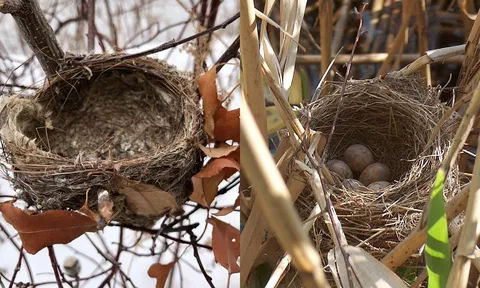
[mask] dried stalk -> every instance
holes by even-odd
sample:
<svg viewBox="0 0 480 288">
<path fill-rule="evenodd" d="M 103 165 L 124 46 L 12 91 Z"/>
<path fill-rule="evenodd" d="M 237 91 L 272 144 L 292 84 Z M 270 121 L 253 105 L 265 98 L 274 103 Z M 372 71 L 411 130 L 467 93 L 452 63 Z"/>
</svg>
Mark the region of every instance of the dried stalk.
<svg viewBox="0 0 480 288">
<path fill-rule="evenodd" d="M 244 153 L 249 161 L 241 161 L 242 167 L 253 184 L 255 186 L 259 188 L 258 198 L 264 210 L 268 222 L 274 231 L 279 242 L 284 250 L 292 255 L 294 266 L 300 271 L 306 287 L 330 287 L 325 278 L 320 257 L 315 249 L 312 245 L 308 236 L 301 228 L 301 222 L 299 217 L 292 204 L 290 194 L 279 172 L 276 168 L 272 158 L 269 155 L 268 149 L 265 142 L 261 140 L 262 137 L 248 106 L 244 105 L 242 109 L 243 124 L 241 126 L 241 140 L 245 145 Z"/>
<path fill-rule="evenodd" d="M 332 17 L 333 13 L 333 1 L 329 0 L 323 1 L 324 0 L 319 0 L 320 4 L 319 5 L 320 32 L 320 45 L 322 53 L 321 54 L 321 67 L 320 72 L 322 76 L 326 74 L 331 60 L 332 40 L 332 32 L 333 21 Z M 327 79 L 329 80 L 332 78 L 327 76 Z"/>
<path fill-rule="evenodd" d="M 457 287 L 462 288 L 467 286 L 471 263 L 471 255 L 473 255 L 475 251 L 477 240 L 480 235 L 480 161 L 478 156 L 475 161 L 472 180 L 471 179 L 470 188 L 473 193 L 472 193 L 467 205 L 466 214 L 460 236 L 459 244 L 457 248 L 455 258 L 448 278 L 447 287 Z M 480 89 L 480 83 L 477 90 Z M 480 142 L 480 137 L 477 138 Z"/>
<path fill-rule="evenodd" d="M 335 26 L 335 32 L 333 38 L 331 49 L 331 54 L 337 53 L 337 51 L 341 48 L 344 37 L 345 30 L 347 25 L 350 8 L 351 2 L 350 0 L 343 0 L 340 9 L 340 15 Z M 326 50 L 322 50 L 323 53 Z"/>
<path fill-rule="evenodd" d="M 416 3 L 416 8 L 415 10 L 416 14 L 417 26 L 418 42 L 419 40 L 418 47 L 418 51 L 420 55 L 423 55 L 428 51 L 428 46 L 427 21 L 426 0 L 418 0 Z M 426 80 L 426 84 L 431 87 L 432 83 L 430 66 L 427 64 L 422 71 L 422 75 Z"/>
<path fill-rule="evenodd" d="M 352 60 L 352 64 L 365 64 L 372 63 L 370 64 L 380 63 L 384 62 L 387 57 L 388 57 L 388 53 L 372 53 L 368 54 L 355 54 Z M 305 65 L 318 64 L 321 60 L 322 56 L 320 55 L 303 54 L 297 56 L 297 64 Z M 465 57 L 463 56 L 456 56 L 464 53 L 462 52 L 460 53 L 454 54 L 444 58 L 445 59 L 438 59 L 428 63 L 432 63 L 441 61 L 443 63 L 462 63 Z M 393 59 L 400 59 L 401 62 L 412 62 L 421 56 L 418 54 L 403 54 L 401 55 L 396 55 Z M 350 58 L 350 54 L 339 54 L 336 59 L 336 64 L 343 64 L 348 63 Z M 431 52 L 437 51 L 445 48 L 434 50 L 429 51 Z"/>
<path fill-rule="evenodd" d="M 406 238 L 401 242 L 382 259 L 382 263 L 386 265 L 389 269 L 394 270 L 401 266 L 412 254 L 417 253 L 420 247 L 425 243 L 427 230 L 426 227 L 420 227 L 415 230 Z M 460 192 L 447 202 L 446 207 L 446 213 L 447 221 L 449 222 L 459 215 L 466 208 L 469 196 L 469 185 L 466 185 Z"/>
<path fill-rule="evenodd" d="M 414 0 L 408 0 L 403 2 L 403 11 L 401 27 L 400 26 L 399 31 L 392 44 L 389 52 L 387 58 L 382 65 L 377 75 L 385 75 L 387 72 L 395 55 L 400 52 L 398 48 L 402 47 L 401 43 L 405 41 L 405 37 L 408 26 L 413 10 Z"/>
<path fill-rule="evenodd" d="M 265 288 L 274 288 L 278 286 L 283 278 L 286 270 L 290 264 L 292 259 L 289 254 L 285 254 L 281 260 L 278 263 L 275 269 L 271 275 L 269 280 L 265 286 Z M 313 225 L 317 215 L 322 212 L 318 204 L 315 205 L 310 214 L 307 221 L 302 224 L 302 228 L 305 233 L 309 232 Z"/>
<path fill-rule="evenodd" d="M 245 1 L 241 1 L 240 6 L 241 13 L 240 14 L 240 47 L 242 60 L 243 88 L 244 99 L 250 108 L 261 132 L 262 139 L 267 140 L 267 125 L 265 107 L 265 99 L 263 93 L 264 90 L 261 72 L 261 61 L 259 51 L 259 45 L 256 24 L 255 9 L 253 0 L 247 0 Z"/>
<path fill-rule="evenodd" d="M 437 62 L 443 62 L 447 63 L 449 59 L 452 60 L 458 61 L 466 58 L 457 56 L 464 53 L 466 45 L 458 45 L 454 46 L 443 48 L 427 51 L 426 54 L 416 59 L 413 62 L 397 72 L 392 72 L 392 74 L 402 75 L 407 76 L 412 74 L 422 69 L 426 65 Z"/>
</svg>

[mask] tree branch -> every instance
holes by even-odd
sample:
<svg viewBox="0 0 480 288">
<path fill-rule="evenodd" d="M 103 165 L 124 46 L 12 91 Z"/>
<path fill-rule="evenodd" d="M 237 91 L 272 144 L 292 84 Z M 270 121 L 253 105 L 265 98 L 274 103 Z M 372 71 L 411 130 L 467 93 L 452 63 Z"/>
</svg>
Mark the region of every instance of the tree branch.
<svg viewBox="0 0 480 288">
<path fill-rule="evenodd" d="M 19 27 L 23 38 L 32 50 L 40 63 L 43 69 L 48 76 L 55 75 L 58 68 L 58 64 L 60 59 L 64 58 L 64 53 L 59 44 L 52 29 L 48 23 L 36 0 L 0 0 L 0 12 L 6 14 L 11 14 Z"/>
</svg>

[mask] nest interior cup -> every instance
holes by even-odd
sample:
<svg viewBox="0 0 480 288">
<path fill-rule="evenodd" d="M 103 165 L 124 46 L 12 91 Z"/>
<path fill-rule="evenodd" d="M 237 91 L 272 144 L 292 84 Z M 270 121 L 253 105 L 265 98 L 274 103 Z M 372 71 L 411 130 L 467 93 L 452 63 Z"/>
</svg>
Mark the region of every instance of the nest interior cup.
<svg viewBox="0 0 480 288">
<path fill-rule="evenodd" d="M 362 247 L 378 258 L 385 256 L 398 242 L 408 235 L 419 221 L 436 173 L 444 154 L 448 149 L 459 121 L 457 114 L 446 122 L 432 144 L 426 147 L 430 135 L 439 120 L 448 108 L 439 102 L 434 89 L 428 89 L 421 79 L 414 77 L 389 77 L 382 79 L 348 81 L 343 98 L 330 148 L 327 152 L 327 159 L 342 159 L 345 149 L 352 144 L 363 144 L 371 150 L 376 161 L 385 164 L 391 169 L 394 181 L 386 188 L 375 191 L 369 189 L 361 191 L 348 189 L 338 184 L 332 186 L 333 203 L 350 245 L 357 245 L 362 242 Z M 341 83 L 330 83 L 327 87 L 332 92 L 312 104 L 311 112 L 310 127 L 327 135 L 330 131 L 340 98 Z M 308 217 L 315 201 L 309 190 L 305 189 L 296 204 L 304 218 Z M 457 168 L 453 167 L 445 184 L 445 195 L 450 198 L 459 188 Z M 323 252 L 327 252 L 334 247 L 325 226 L 321 223 L 315 235 L 322 235 L 319 245 Z"/>
<path fill-rule="evenodd" d="M 115 175 L 154 186 L 173 195 L 178 207 L 185 203 L 192 190 L 191 177 L 202 167 L 202 158 L 196 146 L 204 140 L 198 94 L 194 91 L 192 79 L 164 62 L 147 57 L 112 63 L 98 63 L 86 67 L 64 68 L 57 77 L 48 81 L 32 98 L 10 97 L 4 107 L 1 135 L 6 158 L 12 173 L 6 173 L 20 197 L 29 204 L 41 210 L 64 209 L 78 209 L 83 205 L 87 189 L 89 192 L 89 206 L 96 211 L 98 192 L 108 190 L 115 202 L 114 211 L 118 216 L 113 220 L 139 226 L 151 226 L 161 215 L 138 215 L 123 205 L 125 198 L 117 194 L 111 180 Z"/>
</svg>

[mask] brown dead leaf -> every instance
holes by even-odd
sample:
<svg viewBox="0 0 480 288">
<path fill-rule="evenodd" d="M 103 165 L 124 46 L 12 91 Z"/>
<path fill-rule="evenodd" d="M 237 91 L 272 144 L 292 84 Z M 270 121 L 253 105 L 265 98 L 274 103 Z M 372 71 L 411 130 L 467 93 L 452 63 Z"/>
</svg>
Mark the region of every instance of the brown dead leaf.
<svg viewBox="0 0 480 288">
<path fill-rule="evenodd" d="M 174 261 L 167 264 L 163 264 L 157 263 L 151 265 L 148 271 L 148 275 L 153 278 L 157 278 L 156 286 L 154 287 L 159 288 L 164 288 L 165 286 L 166 281 L 171 270 L 174 266 L 176 262 Z"/>
<path fill-rule="evenodd" d="M 192 177 L 204 178 L 211 177 L 215 175 L 218 175 L 222 170 L 226 170 L 230 171 L 230 169 L 232 169 L 236 171 L 240 171 L 240 166 L 238 162 L 232 157 L 230 156 L 226 156 L 228 157 L 223 157 L 215 159 L 211 159 L 204 168 L 195 175 Z M 230 174 L 228 177 L 232 176 Z"/>
<path fill-rule="evenodd" d="M 221 107 L 221 101 L 218 97 L 217 89 L 216 84 L 216 66 L 213 66 L 211 69 L 199 77 L 198 76 L 197 81 L 199 92 L 203 100 L 203 107 L 204 117 L 205 121 L 204 128 L 207 134 L 213 139 L 214 137 L 214 130 L 215 123 L 214 116 L 218 108 Z"/>
<path fill-rule="evenodd" d="M 234 227 L 216 218 L 209 218 L 206 223 L 210 223 L 213 227 L 212 238 L 212 247 L 216 262 L 220 263 L 224 267 L 228 270 L 230 274 L 240 272 L 240 268 L 237 263 L 237 260 L 240 256 L 240 231 Z"/>
<path fill-rule="evenodd" d="M 20 208 L 13 206 L 14 201 L 0 203 L 0 210 L 5 220 L 15 228 L 19 234 L 24 248 L 29 254 L 35 254 L 43 248 L 56 244 L 66 244 L 80 236 L 86 232 L 92 232 L 96 231 L 97 222 L 84 215 L 72 211 L 54 210 L 39 214 L 28 214 Z"/>
<path fill-rule="evenodd" d="M 238 143 L 240 142 L 240 109 L 238 109 L 227 111 L 223 106 L 219 107 L 215 116 L 214 138 L 218 141 L 223 141 L 232 140 Z"/>
<path fill-rule="evenodd" d="M 228 178 L 240 169 L 240 166 L 236 160 L 230 156 L 219 158 L 210 160 L 204 168 L 192 177 L 193 191 L 190 196 L 190 200 L 201 205 L 206 208 L 209 208 L 217 194 L 218 190 L 218 186 L 223 180 Z"/>
<path fill-rule="evenodd" d="M 119 193 L 126 196 L 126 205 L 131 211 L 138 214 L 148 216 L 155 215 L 159 215 L 169 210 L 172 211 L 176 210 L 177 206 L 175 198 L 170 194 L 154 186 L 135 181 L 119 176 L 115 176 L 112 180 L 113 185 L 118 192 Z"/>
<path fill-rule="evenodd" d="M 218 191 L 218 186 L 223 180 L 225 173 L 224 171 L 219 174 L 211 177 L 205 178 L 199 178 L 192 176 L 193 192 L 190 196 L 190 200 L 201 205 L 205 208 L 209 208 L 211 204 L 216 196 Z"/>
<path fill-rule="evenodd" d="M 235 146 L 229 145 L 225 143 L 221 143 L 219 147 L 214 148 L 206 147 L 200 144 L 199 143 L 199 148 L 204 152 L 206 156 L 208 156 L 212 158 L 218 158 L 226 156 L 239 149 L 239 146 Z"/>
<path fill-rule="evenodd" d="M 233 205 L 233 206 L 226 207 L 220 210 L 216 213 L 212 214 L 215 216 L 223 216 L 227 215 L 235 210 L 235 208 L 239 207 L 240 205 L 240 194 L 235 201 Z"/>
</svg>

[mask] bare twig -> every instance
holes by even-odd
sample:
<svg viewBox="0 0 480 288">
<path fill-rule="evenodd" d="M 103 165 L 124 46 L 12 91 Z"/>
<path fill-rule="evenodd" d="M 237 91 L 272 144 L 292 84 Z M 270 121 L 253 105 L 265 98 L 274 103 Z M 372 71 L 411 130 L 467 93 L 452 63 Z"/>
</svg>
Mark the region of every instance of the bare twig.
<svg viewBox="0 0 480 288">
<path fill-rule="evenodd" d="M 235 58 L 239 56 L 238 50 L 240 46 L 240 40 L 239 35 L 216 62 L 215 64 L 216 66 L 217 64 L 216 69 L 217 74 L 230 59 Z"/>
<path fill-rule="evenodd" d="M 23 257 L 23 253 L 19 253 L 19 257 L 11 279 L 11 281 L 9 285 L 9 288 L 12 288 L 14 284 L 15 279 L 19 271 L 20 271 L 22 259 Z M 23 252 L 23 245 L 21 248 L 21 252 Z"/>
<path fill-rule="evenodd" d="M 201 271 L 211 288 L 213 288 L 215 287 L 212 281 L 212 279 L 208 274 L 205 269 L 201 260 L 201 258 L 198 252 L 197 241 L 195 234 L 190 230 L 187 231 L 187 232 L 190 237 L 194 253 L 194 256 L 197 261 L 198 264 Z"/>
<path fill-rule="evenodd" d="M 52 266 L 57 284 L 59 288 L 63 288 L 63 285 L 60 278 L 58 270 L 58 265 L 56 261 L 56 256 L 55 258 L 54 250 L 52 246 L 48 246 L 49 255 Z"/>
<path fill-rule="evenodd" d="M 1 222 L 0 223 L 0 228 L 10 241 L 19 252 L 21 254 L 23 254 L 22 258 L 26 265 L 29 277 L 31 284 L 34 284 L 34 280 L 32 270 L 30 265 L 24 254 L 23 248 L 15 242 L 14 237 L 12 234 L 11 236 L 7 229 L 3 226 Z"/>
<path fill-rule="evenodd" d="M 73 65 L 88 65 L 104 63 L 117 62 L 136 58 L 145 56 L 156 53 L 175 47 L 193 40 L 204 35 L 211 33 L 217 30 L 226 28 L 230 24 L 239 18 L 240 14 L 239 12 L 233 16 L 222 23 L 209 29 L 193 35 L 178 41 L 173 40 L 165 43 L 157 47 L 141 52 L 133 54 L 120 56 L 115 56 L 106 58 L 85 60 L 75 61 L 72 62 Z"/>
<path fill-rule="evenodd" d="M 88 9 L 88 31 L 87 38 L 88 42 L 87 43 L 87 48 L 89 52 L 93 52 L 95 47 L 95 37 L 96 33 L 95 20 L 95 0 L 88 0 L 88 5 L 87 3 Z"/>
<path fill-rule="evenodd" d="M 343 103 L 343 96 L 345 92 L 346 84 L 350 75 L 353 57 L 354 57 L 355 50 L 358 44 L 358 42 L 362 34 L 363 20 L 362 16 L 368 3 L 363 3 L 362 7 L 358 13 L 359 24 L 355 41 L 352 50 L 349 61 L 347 64 L 346 72 L 344 80 L 341 89 L 339 101 L 337 108 L 336 113 L 334 117 L 332 127 L 329 133 L 327 140 L 326 145 L 323 151 L 320 163 L 321 166 L 324 162 L 325 158 L 328 154 L 329 147 L 331 144 L 332 138 L 335 130 L 336 122 L 337 122 L 341 107 Z"/>
<path fill-rule="evenodd" d="M 120 257 L 120 255 L 123 250 L 123 229 L 121 226 L 119 229 L 119 238 L 117 252 L 115 257 L 115 261 L 118 262 Z M 108 284 L 109 286 L 110 281 L 117 272 L 118 270 L 118 266 L 114 265 L 111 272 L 104 280 L 99 286 L 99 288 L 103 287 Z"/>
</svg>

